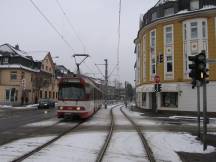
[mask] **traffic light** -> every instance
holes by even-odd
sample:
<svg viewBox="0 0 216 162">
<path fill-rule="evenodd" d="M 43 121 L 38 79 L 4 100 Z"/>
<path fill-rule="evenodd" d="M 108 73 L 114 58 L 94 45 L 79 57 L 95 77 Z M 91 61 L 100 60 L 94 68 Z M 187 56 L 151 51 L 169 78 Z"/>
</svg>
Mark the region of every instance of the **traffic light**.
<svg viewBox="0 0 216 162">
<path fill-rule="evenodd" d="M 196 56 L 189 56 L 188 58 L 190 62 L 191 60 L 192 64 L 189 64 L 189 69 L 191 70 L 189 74 L 189 76 L 192 80 L 191 85 L 192 83 L 192 88 L 194 89 L 196 85 L 196 80 L 198 80 L 198 74 L 199 76 L 198 72 L 199 74 L 197 66 L 197 60 Z"/>
<path fill-rule="evenodd" d="M 162 63 L 163 63 L 163 54 L 160 54 L 159 58 L 159 62 Z"/>
<path fill-rule="evenodd" d="M 193 56 L 190 56 L 188 57 L 189 61 L 192 61 L 192 64 L 189 64 L 189 69 L 191 70 L 189 74 L 189 77 L 192 78 L 192 88 L 195 88 L 196 84 L 196 82 L 197 80 L 201 82 L 202 84 L 205 80 L 206 83 L 206 78 L 210 77 L 209 76 L 207 72 L 208 72 L 208 68 L 207 70 L 206 65 L 207 61 L 205 51 L 203 51 L 197 55 Z"/>
<path fill-rule="evenodd" d="M 161 88 L 161 84 L 155 84 L 154 87 L 154 91 L 157 92 L 161 92 L 162 86 Z"/>
<path fill-rule="evenodd" d="M 162 90 L 161 84 L 158 84 L 158 92 L 161 92 L 161 88 Z"/>
</svg>

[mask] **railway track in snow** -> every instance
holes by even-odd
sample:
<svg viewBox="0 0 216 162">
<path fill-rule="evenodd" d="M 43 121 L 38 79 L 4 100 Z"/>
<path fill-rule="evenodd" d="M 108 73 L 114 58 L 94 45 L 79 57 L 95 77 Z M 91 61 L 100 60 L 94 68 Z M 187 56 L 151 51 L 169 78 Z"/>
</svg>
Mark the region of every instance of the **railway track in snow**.
<svg viewBox="0 0 216 162">
<path fill-rule="evenodd" d="M 26 159 L 31 156 L 40 151 L 46 147 L 50 145 L 56 141 L 69 133 L 73 132 L 73 131 L 84 123 L 88 121 L 89 120 L 84 120 L 86 121 L 81 121 L 70 128 L 67 129 L 59 134 L 58 135 L 47 142 L 37 147 L 31 151 L 26 153 L 27 154 L 20 155 L 22 156 L 15 158 L 17 159 L 15 159 L 10 162 L 20 162 Z M 116 105 L 112 107 L 116 107 L 119 105 Z M 95 112 L 92 116 L 96 113 L 98 112 Z M 56 122 L 55 126 L 57 124 Z"/>
<path fill-rule="evenodd" d="M 134 129 L 135 129 L 139 136 L 141 141 L 146 154 L 147 154 L 148 160 L 151 162 L 156 162 L 151 149 L 149 145 L 148 144 L 147 140 L 143 134 L 139 126 L 133 121 L 131 117 L 126 114 L 122 109 L 125 106 L 121 106 L 120 108 L 121 112 L 132 125 Z M 106 138 L 104 144 L 99 153 L 97 157 L 96 162 L 102 162 L 103 160 L 104 154 L 105 156 L 106 150 L 107 150 L 112 137 L 115 125 L 115 120 L 113 112 L 113 107 L 110 111 L 110 116 L 111 120 L 110 124 L 110 128 Z"/>
</svg>

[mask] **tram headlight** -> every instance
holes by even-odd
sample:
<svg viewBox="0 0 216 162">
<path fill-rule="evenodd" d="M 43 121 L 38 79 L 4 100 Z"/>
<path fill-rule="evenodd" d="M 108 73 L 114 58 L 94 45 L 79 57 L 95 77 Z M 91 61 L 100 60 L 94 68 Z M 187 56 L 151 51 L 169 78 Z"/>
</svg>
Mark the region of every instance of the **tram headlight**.
<svg viewBox="0 0 216 162">
<path fill-rule="evenodd" d="M 77 107 L 76 110 L 78 110 L 78 111 L 82 109 L 79 107 Z"/>
<path fill-rule="evenodd" d="M 63 110 L 63 107 L 61 106 L 58 108 L 61 110 Z"/>
</svg>

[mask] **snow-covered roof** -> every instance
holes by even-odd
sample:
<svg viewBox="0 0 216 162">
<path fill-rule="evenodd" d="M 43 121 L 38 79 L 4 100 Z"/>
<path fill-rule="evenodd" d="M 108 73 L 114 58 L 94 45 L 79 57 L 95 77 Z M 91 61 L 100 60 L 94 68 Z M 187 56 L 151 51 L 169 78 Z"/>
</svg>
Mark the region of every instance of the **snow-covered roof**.
<svg viewBox="0 0 216 162">
<path fill-rule="evenodd" d="M 20 56 L 26 59 L 31 60 L 31 58 L 25 56 L 29 55 L 25 52 L 17 49 L 9 44 L 4 44 L 0 46 L 0 51 L 9 53 L 9 54 L 11 57 L 16 56 Z"/>
<path fill-rule="evenodd" d="M 156 4 L 155 6 L 158 6 L 167 2 L 174 1 L 178 1 L 176 0 L 159 0 Z"/>
<path fill-rule="evenodd" d="M 24 66 L 19 64 L 9 64 L 5 65 L 0 65 L 0 68 L 5 68 L 18 69 L 22 69 L 34 72 L 40 72 L 40 70 L 38 69 L 34 69 L 27 67 Z"/>
</svg>

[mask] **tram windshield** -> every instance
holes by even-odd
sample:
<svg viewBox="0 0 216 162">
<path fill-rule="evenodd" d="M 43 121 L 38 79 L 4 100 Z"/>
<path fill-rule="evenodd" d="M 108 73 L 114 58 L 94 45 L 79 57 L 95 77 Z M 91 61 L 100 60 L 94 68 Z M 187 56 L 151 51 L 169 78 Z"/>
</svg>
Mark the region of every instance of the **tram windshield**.
<svg viewBox="0 0 216 162">
<path fill-rule="evenodd" d="M 63 100 L 66 99 L 72 99 L 76 100 L 83 99 L 85 96 L 85 92 L 84 87 L 80 86 L 82 85 L 76 84 L 65 84 L 67 85 L 62 85 L 59 90 L 59 97 L 60 101 L 62 98 Z"/>
</svg>

